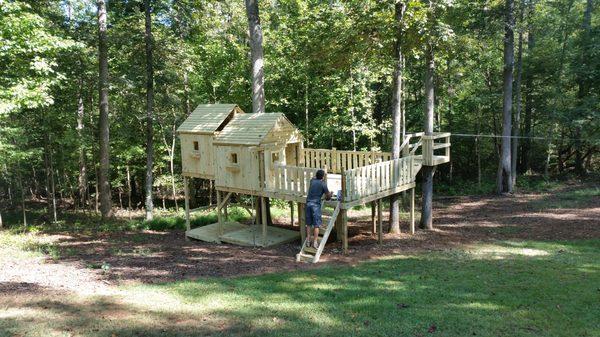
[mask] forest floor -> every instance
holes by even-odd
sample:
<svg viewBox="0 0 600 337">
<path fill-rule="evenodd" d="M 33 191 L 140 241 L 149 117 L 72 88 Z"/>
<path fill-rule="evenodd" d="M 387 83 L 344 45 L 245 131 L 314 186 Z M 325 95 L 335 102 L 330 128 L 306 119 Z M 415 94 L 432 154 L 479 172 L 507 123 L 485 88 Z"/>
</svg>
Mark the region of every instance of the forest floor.
<svg viewBox="0 0 600 337">
<path fill-rule="evenodd" d="M 370 209 L 351 213 L 349 255 L 342 255 L 339 243 L 329 244 L 319 265 L 299 264 L 294 261 L 298 242 L 268 249 L 239 247 L 183 240 L 183 231 L 133 231 L 117 232 L 85 231 L 55 231 L 20 234 L 0 230 L 0 336 L 84 336 L 161 335 L 162 328 L 170 336 L 195 331 L 201 335 L 304 335 L 302 325 L 314 329 L 308 335 L 328 335 L 318 329 L 325 326 L 333 332 L 363 335 L 410 331 L 407 335 L 421 335 L 432 330 L 442 335 L 464 334 L 467 328 L 478 324 L 466 321 L 488 313 L 506 315 L 524 309 L 523 317 L 515 318 L 518 330 L 487 322 L 473 331 L 473 335 L 508 333 L 519 335 L 558 335 L 566 333 L 558 326 L 541 327 L 539 321 L 562 320 L 581 335 L 600 336 L 600 325 L 591 315 L 600 312 L 600 278 L 600 189 L 598 185 L 572 183 L 541 193 L 520 193 L 507 197 L 486 196 L 446 198 L 435 201 L 434 231 L 418 230 L 416 234 L 385 235 L 383 245 L 378 245 L 370 229 Z M 406 320 L 381 322 L 373 305 L 359 302 L 363 292 L 366 300 L 394 306 L 396 311 L 419 305 L 419 311 L 410 313 Z M 514 294 L 497 303 L 468 299 L 484 287 Z M 434 308 L 437 301 L 422 287 L 430 287 L 432 292 L 457 305 L 453 310 L 466 314 L 441 324 L 451 312 Z M 596 287 L 586 298 L 575 299 L 569 282 Z M 529 313 L 518 300 L 518 296 L 542 303 L 542 312 Z M 546 301 L 557 296 L 561 299 L 550 309 L 565 306 L 571 312 L 549 313 Z M 328 295 L 302 296 L 296 293 L 307 284 L 314 284 L 315 291 Z M 529 288 L 527 282 L 537 283 L 552 294 Z M 518 271 L 543 280 L 525 279 L 515 284 L 523 275 L 513 275 Z M 412 275 L 403 284 L 397 276 L 405 273 Z M 505 272 L 490 279 L 489 275 L 501 269 Z M 425 319 L 429 314 L 437 318 L 428 324 Z M 347 284 L 345 289 L 337 288 L 336 283 Z M 308 310 L 300 317 L 296 310 Z M 378 328 L 369 332 L 370 324 Z M 309 304 L 314 305 L 314 318 Z M 385 297 L 393 292 L 393 299 Z"/>
</svg>

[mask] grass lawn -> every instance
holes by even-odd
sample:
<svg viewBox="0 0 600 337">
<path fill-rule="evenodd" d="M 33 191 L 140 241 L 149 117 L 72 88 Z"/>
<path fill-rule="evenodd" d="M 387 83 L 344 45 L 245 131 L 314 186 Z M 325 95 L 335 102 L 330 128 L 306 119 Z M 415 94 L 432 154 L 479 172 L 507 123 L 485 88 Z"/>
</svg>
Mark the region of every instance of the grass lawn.
<svg viewBox="0 0 600 337">
<path fill-rule="evenodd" d="M 220 278 L 152 285 L 139 285 L 119 288 L 115 295 L 90 297 L 66 296 L 59 299 L 43 293 L 38 296 L 10 296 L 0 300 L 0 336 L 328 336 L 600 336 L 600 240 L 562 242 L 502 241 L 492 244 L 471 246 L 464 249 L 399 256 L 360 264 L 354 267 L 327 267 L 310 271 L 224 279 Z"/>
</svg>

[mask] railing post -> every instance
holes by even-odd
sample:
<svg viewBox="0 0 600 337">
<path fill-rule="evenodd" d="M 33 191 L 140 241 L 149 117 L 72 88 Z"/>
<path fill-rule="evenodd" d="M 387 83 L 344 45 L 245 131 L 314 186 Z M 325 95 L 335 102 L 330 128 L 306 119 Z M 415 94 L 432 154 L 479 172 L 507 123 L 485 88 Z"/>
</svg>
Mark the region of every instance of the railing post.
<svg viewBox="0 0 600 337">
<path fill-rule="evenodd" d="M 333 147 L 331 151 L 331 172 L 334 173 L 338 172 L 337 163 L 337 151 L 335 147 Z"/>
</svg>

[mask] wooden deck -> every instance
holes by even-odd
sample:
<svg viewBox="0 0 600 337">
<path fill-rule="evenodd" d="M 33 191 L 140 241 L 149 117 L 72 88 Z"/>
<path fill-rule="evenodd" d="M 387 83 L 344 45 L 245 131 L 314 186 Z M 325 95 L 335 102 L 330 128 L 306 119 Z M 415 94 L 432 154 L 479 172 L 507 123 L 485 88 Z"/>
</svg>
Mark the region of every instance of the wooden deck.
<svg viewBox="0 0 600 337">
<path fill-rule="evenodd" d="M 221 243 L 219 232 L 219 227 L 218 223 L 208 225 L 199 227 L 190 230 L 186 232 L 186 236 L 190 238 L 207 242 L 217 243 Z M 223 222 L 223 234 L 241 230 L 246 228 L 249 226 L 236 222 Z"/>
<path fill-rule="evenodd" d="M 300 235 L 298 231 L 269 226 L 267 228 L 267 234 L 266 243 L 262 243 L 262 229 L 258 226 L 250 226 L 235 222 L 223 222 L 223 235 L 219 235 L 219 225 L 216 223 L 196 228 L 186 232 L 187 237 L 202 241 L 214 243 L 229 243 L 244 246 L 254 247 L 255 246 L 267 247 L 274 246 L 285 243 L 292 242 L 299 239 Z"/>
<path fill-rule="evenodd" d="M 262 241 L 262 228 L 259 226 L 246 226 L 246 228 L 240 230 L 227 233 L 220 237 L 221 241 L 224 242 L 244 246 L 248 246 L 252 247 L 256 246 L 267 247 L 275 246 L 281 244 L 291 242 L 300 239 L 300 235 L 298 231 L 290 230 L 271 226 L 267 226 L 267 235 L 265 244 Z"/>
</svg>

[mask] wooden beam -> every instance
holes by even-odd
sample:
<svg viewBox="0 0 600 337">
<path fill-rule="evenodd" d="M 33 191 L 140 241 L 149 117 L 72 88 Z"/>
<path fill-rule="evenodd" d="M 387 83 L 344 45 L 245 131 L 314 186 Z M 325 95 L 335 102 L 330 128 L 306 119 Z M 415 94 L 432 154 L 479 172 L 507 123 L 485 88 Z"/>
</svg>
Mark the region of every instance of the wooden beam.
<svg viewBox="0 0 600 337">
<path fill-rule="evenodd" d="M 346 254 L 348 253 L 348 229 L 347 222 L 348 218 L 347 213 L 347 209 L 343 209 L 342 211 L 341 209 L 342 215 L 342 245 L 343 253 Z"/>
<path fill-rule="evenodd" d="M 383 237 L 383 232 L 382 228 L 383 218 L 382 203 L 382 199 L 378 199 L 377 201 L 378 217 L 377 222 L 378 230 L 377 228 L 378 240 L 378 244 L 382 245 Z"/>
<path fill-rule="evenodd" d="M 390 195 L 398 193 L 407 190 L 416 186 L 416 182 L 413 182 L 408 184 L 402 185 L 395 188 L 384 191 L 371 195 L 366 196 L 360 199 L 345 203 L 342 204 L 342 208 L 349 209 L 355 206 L 359 205 L 363 205 L 369 202 L 386 197 Z"/>
<path fill-rule="evenodd" d="M 371 207 L 371 228 L 373 236 L 377 231 L 376 224 L 376 205 L 374 201 L 373 201 L 370 203 Z"/>
<path fill-rule="evenodd" d="M 289 202 L 290 209 L 291 225 L 293 228 L 294 224 L 294 204 L 293 202 Z"/>
<path fill-rule="evenodd" d="M 221 199 L 221 191 L 217 190 L 216 192 L 217 200 L 217 206 L 218 204 L 217 211 L 218 228 L 219 238 L 222 234 L 223 236 L 223 221 L 221 213 L 222 200 Z"/>
<path fill-rule="evenodd" d="M 232 192 L 228 192 L 225 197 L 221 199 L 217 198 L 217 208 L 222 209 L 226 202 L 228 201 L 232 194 Z M 217 195 L 221 194 L 220 193 L 219 189 L 218 191 L 217 189 Z"/>
<path fill-rule="evenodd" d="M 411 191 L 410 210 L 410 232 L 411 234 L 415 234 L 415 188 L 412 188 Z"/>
<path fill-rule="evenodd" d="M 264 197 L 261 197 L 261 205 L 262 225 L 262 242 L 263 247 L 267 247 L 267 222 L 268 224 L 267 217 L 267 210 L 266 201 Z"/>
<path fill-rule="evenodd" d="M 299 202 L 298 204 L 297 202 L 298 208 L 298 213 L 301 238 L 301 243 L 303 244 L 306 238 L 306 232 L 305 234 L 306 228 L 306 222 L 304 204 Z"/>
<path fill-rule="evenodd" d="M 188 184 L 188 177 L 184 175 L 184 189 L 185 207 L 186 227 L 186 231 L 190 231 L 191 230 L 190 221 L 189 197 Z"/>
</svg>

